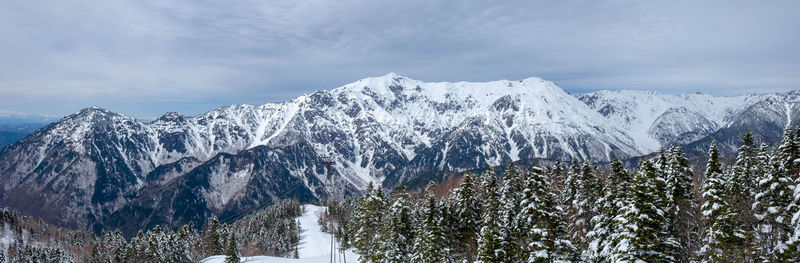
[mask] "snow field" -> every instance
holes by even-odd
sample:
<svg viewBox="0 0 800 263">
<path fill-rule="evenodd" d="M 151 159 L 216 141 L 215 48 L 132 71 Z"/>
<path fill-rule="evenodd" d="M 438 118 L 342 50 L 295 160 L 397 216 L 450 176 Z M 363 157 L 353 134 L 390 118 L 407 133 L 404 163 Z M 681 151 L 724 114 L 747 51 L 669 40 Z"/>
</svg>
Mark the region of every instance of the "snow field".
<svg viewBox="0 0 800 263">
<path fill-rule="evenodd" d="M 318 263 L 329 263 L 331 259 L 330 253 L 331 251 L 331 235 L 320 230 L 320 226 L 317 220 L 320 214 L 324 212 L 326 208 L 321 206 L 309 205 L 304 205 L 305 211 L 303 215 L 296 219 L 299 221 L 301 229 L 298 254 L 300 259 L 296 259 L 267 256 L 241 256 L 241 262 L 254 263 Z M 203 263 L 225 263 L 225 255 L 215 255 L 207 258 L 201 261 Z M 351 250 L 346 251 L 346 262 L 358 263 L 358 256 Z M 335 262 L 342 262 L 341 256 Z"/>
</svg>

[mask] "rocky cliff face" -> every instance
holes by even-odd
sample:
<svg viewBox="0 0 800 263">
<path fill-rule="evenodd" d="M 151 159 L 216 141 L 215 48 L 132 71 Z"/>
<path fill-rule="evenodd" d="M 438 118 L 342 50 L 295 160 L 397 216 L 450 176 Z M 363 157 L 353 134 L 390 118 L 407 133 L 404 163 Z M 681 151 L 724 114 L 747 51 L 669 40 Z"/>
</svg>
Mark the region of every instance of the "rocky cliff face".
<svg viewBox="0 0 800 263">
<path fill-rule="evenodd" d="M 335 195 L 356 194 L 370 182 L 387 186 L 411 180 L 420 173 L 436 170 L 461 171 L 468 168 L 501 165 L 510 161 L 538 158 L 574 158 L 604 161 L 647 154 L 669 144 L 701 143 L 710 138 L 726 140 L 740 136 L 743 127 L 780 132 L 798 116 L 795 93 L 719 97 L 701 94 L 671 95 L 637 91 L 601 92 L 574 95 L 568 94 L 551 82 L 536 78 L 515 81 L 428 83 L 390 74 L 380 77 L 363 79 L 329 91 L 318 91 L 286 102 L 260 105 L 233 105 L 192 117 L 171 112 L 154 121 L 147 123 L 99 108 L 88 108 L 66 117 L 3 149 L 0 153 L 0 203 L 58 224 L 74 227 L 122 228 L 129 232 L 157 224 L 176 225 L 191 221 L 199 223 L 209 216 L 233 218 L 282 198 L 295 198 L 308 201 Z M 766 131 L 764 141 L 773 140 L 775 136 Z M 322 160 L 335 160 L 329 170 Z"/>
</svg>

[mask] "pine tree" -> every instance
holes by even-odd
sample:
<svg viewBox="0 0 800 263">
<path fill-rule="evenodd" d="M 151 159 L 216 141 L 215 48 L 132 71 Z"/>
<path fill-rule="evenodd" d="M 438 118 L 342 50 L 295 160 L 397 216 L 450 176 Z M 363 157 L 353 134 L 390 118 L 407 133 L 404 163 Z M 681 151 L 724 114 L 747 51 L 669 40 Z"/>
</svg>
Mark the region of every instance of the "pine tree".
<svg viewBox="0 0 800 263">
<path fill-rule="evenodd" d="M 205 236 L 207 237 L 204 243 L 211 255 L 220 255 L 224 253 L 224 246 L 222 242 L 222 237 L 220 236 L 221 228 L 220 224 L 216 217 L 212 217 L 209 222 L 206 232 Z"/>
<path fill-rule="evenodd" d="M 793 199 L 793 193 L 791 187 L 791 182 L 786 170 L 783 168 L 784 163 L 776 156 L 770 158 L 764 148 L 758 155 L 758 165 L 756 170 L 761 171 L 758 182 L 758 192 L 755 196 L 755 201 L 752 205 L 757 222 L 758 256 L 761 260 L 772 262 L 778 261 L 786 249 L 790 237 L 792 232 L 791 223 L 792 214 L 789 209 Z"/>
<path fill-rule="evenodd" d="M 413 244 L 413 226 L 411 210 L 408 203 L 410 198 L 407 193 L 397 193 L 395 200 L 389 208 L 389 214 L 387 220 L 387 226 L 381 248 L 385 254 L 384 258 L 385 262 L 400 263 L 405 262 L 409 262 Z"/>
<path fill-rule="evenodd" d="M 473 261 L 475 252 L 477 247 L 477 236 L 479 231 L 481 212 L 479 202 L 475 197 L 475 185 L 468 169 L 465 173 L 462 181 L 458 188 L 454 190 L 452 203 L 453 205 L 452 209 L 455 227 L 454 239 L 458 241 L 455 252 L 464 256 L 469 261 Z"/>
<path fill-rule="evenodd" d="M 437 203 L 432 191 L 429 189 L 426 199 L 425 206 L 422 211 L 420 220 L 418 223 L 417 234 L 414 245 L 412 259 L 413 262 L 427 263 L 442 262 L 447 262 L 446 258 L 450 255 L 445 246 L 444 234 L 440 226 L 441 225 L 439 210 Z"/>
<path fill-rule="evenodd" d="M 381 236 L 383 224 L 383 213 L 386 205 L 382 191 L 380 188 L 377 189 L 370 183 L 367 188 L 365 195 L 361 200 L 356 212 L 355 225 L 356 232 L 354 238 L 354 245 L 360 257 L 360 261 L 365 262 L 381 262 L 382 258 L 384 254 L 380 251 L 380 244 L 375 240 L 381 240 Z"/>
<path fill-rule="evenodd" d="M 489 222 L 495 222 L 490 214 L 485 214 L 483 219 L 484 223 L 480 232 L 477 258 L 476 262 L 481 263 L 499 263 L 506 262 L 504 260 L 506 256 L 501 243 L 502 242 L 498 228 L 495 224 Z"/>
<path fill-rule="evenodd" d="M 728 202 L 730 194 L 726 186 L 719 161 L 719 154 L 716 145 L 713 141 L 709 150 L 709 158 L 707 166 L 703 197 L 705 201 L 701 208 L 703 216 L 705 217 L 706 225 L 701 252 L 704 262 L 740 262 L 746 258 L 749 254 L 746 248 L 747 238 L 746 232 L 737 224 L 736 217 L 736 211 L 733 210 Z"/>
<path fill-rule="evenodd" d="M 236 237 L 233 231 L 231 231 L 229 238 L 229 242 L 226 251 L 226 257 L 225 262 L 228 263 L 239 263 L 240 259 L 238 249 L 236 242 Z"/>
<path fill-rule="evenodd" d="M 584 256 L 587 260 L 595 262 L 609 262 L 614 252 L 615 243 L 613 237 L 615 233 L 619 228 L 614 221 L 623 205 L 624 198 L 630 184 L 631 176 L 619 159 L 615 158 L 611 164 L 611 170 L 608 177 L 608 181 L 604 186 L 603 195 L 598 201 L 599 213 L 592 218 L 593 229 L 587 233 L 587 249 L 583 251 Z"/>
<path fill-rule="evenodd" d="M 523 226 L 519 220 L 518 215 L 522 212 L 523 186 L 523 181 L 519 172 L 512 162 L 507 168 L 503 177 L 503 186 L 501 192 L 500 202 L 502 206 L 500 210 L 500 235 L 502 238 L 502 243 L 507 257 L 505 262 L 516 262 L 520 260 L 521 256 L 521 251 L 523 244 L 523 238 L 526 233 Z"/>
<path fill-rule="evenodd" d="M 667 198 L 671 204 L 666 211 L 665 217 L 667 218 L 667 230 L 671 236 L 675 238 L 678 243 L 679 250 L 677 255 L 672 255 L 680 262 L 688 262 L 693 260 L 695 253 L 700 248 L 699 217 L 698 204 L 692 192 L 692 172 L 689 168 L 689 161 L 683 156 L 682 149 L 678 146 L 669 149 L 669 162 L 664 171 L 667 184 Z"/>
<path fill-rule="evenodd" d="M 735 162 L 728 173 L 730 177 L 728 184 L 730 189 L 730 203 L 733 210 L 738 212 L 737 218 L 737 224 L 741 225 L 744 230 L 748 232 L 748 236 L 752 236 L 756 226 L 756 220 L 752 207 L 755 197 L 758 180 L 756 165 L 756 146 L 751 132 L 747 129 L 742 138 L 743 144 L 739 147 L 737 157 Z"/>
<path fill-rule="evenodd" d="M 796 164 L 798 159 L 800 159 L 800 145 L 798 145 L 798 140 L 800 140 L 791 129 L 786 129 L 784 135 L 783 139 L 781 143 L 778 148 L 778 156 L 781 160 L 784 169 L 791 175 L 795 173 L 797 169 Z"/>
<path fill-rule="evenodd" d="M 659 198 L 661 189 L 656 188 L 654 181 L 656 177 L 655 168 L 650 160 L 644 160 L 635 174 L 628 193 L 624 200 L 624 205 L 615 221 L 622 229 L 616 236 L 615 262 L 677 262 L 668 251 L 671 242 L 670 237 L 663 234 L 666 224 L 666 219 L 658 203 L 662 202 Z"/>
<path fill-rule="evenodd" d="M 576 249 L 569 240 L 565 238 L 565 226 L 563 214 L 556 202 L 556 197 L 550 190 L 546 179 L 540 168 L 535 167 L 527 174 L 526 183 L 526 187 L 523 193 L 524 197 L 522 205 L 523 209 L 520 215 L 520 222 L 528 232 L 523 244 L 526 248 L 521 252 L 528 255 L 527 262 L 571 262 L 577 259 Z"/>
<path fill-rule="evenodd" d="M 497 178 L 491 169 L 483 174 L 481 182 L 482 202 L 482 212 L 480 224 L 480 232 L 478 238 L 478 249 L 476 258 L 476 262 L 483 263 L 497 263 L 504 262 L 505 254 L 502 245 L 502 240 L 500 236 L 499 227 L 500 203 L 497 182 Z"/>
<path fill-rule="evenodd" d="M 588 243 L 586 239 L 587 233 L 593 229 L 591 222 L 592 218 L 597 214 L 596 202 L 599 196 L 600 189 L 599 188 L 598 177 L 594 168 L 587 162 L 580 166 L 574 159 L 573 166 L 567 177 L 567 185 L 565 191 L 567 195 L 565 201 L 569 202 L 567 212 L 568 219 L 571 223 L 568 228 L 568 231 L 571 235 L 571 240 L 582 250 L 587 249 Z M 575 190 L 571 190 L 572 186 Z"/>
</svg>

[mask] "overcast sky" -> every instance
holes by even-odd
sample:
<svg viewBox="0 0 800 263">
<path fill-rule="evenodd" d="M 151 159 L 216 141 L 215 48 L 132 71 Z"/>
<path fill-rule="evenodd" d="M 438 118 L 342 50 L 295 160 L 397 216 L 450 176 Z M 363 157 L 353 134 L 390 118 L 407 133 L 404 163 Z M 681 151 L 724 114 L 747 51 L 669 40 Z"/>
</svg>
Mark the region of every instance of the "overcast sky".
<svg viewBox="0 0 800 263">
<path fill-rule="evenodd" d="M 609 89 L 650 89 L 665 93 L 704 92 L 723 95 L 800 89 L 800 1 L 464 1 L 347 1 L 219 1 L 11 0 L 0 3 L 0 112 L 18 112 L 61 116 L 93 104 L 140 118 L 156 117 L 170 110 L 194 115 L 228 104 L 259 104 L 287 100 L 315 90 L 334 88 L 365 77 L 383 75 L 390 72 L 425 81 L 483 81 L 537 76 L 554 81 L 570 93 Z"/>
</svg>

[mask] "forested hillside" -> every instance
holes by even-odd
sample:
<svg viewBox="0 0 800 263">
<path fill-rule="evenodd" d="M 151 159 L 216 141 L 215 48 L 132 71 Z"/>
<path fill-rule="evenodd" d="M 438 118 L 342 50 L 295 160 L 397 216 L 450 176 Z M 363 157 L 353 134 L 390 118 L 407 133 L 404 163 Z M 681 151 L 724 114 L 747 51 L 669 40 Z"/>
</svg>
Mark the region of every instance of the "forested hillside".
<svg viewBox="0 0 800 263">
<path fill-rule="evenodd" d="M 210 219 L 206 225 L 198 228 L 191 224 L 184 225 L 176 229 L 171 229 L 159 226 L 145 232 L 141 232 L 127 241 L 120 231 L 108 231 L 98 235 L 85 231 L 73 231 L 49 225 L 42 220 L 23 216 L 11 210 L 0 210 L 0 221 L 4 226 L 0 241 L 3 249 L 0 254 L 0 262 L 104 262 L 196 262 L 213 255 L 269 255 L 283 257 L 296 257 L 300 229 L 294 218 L 302 215 L 302 208 L 297 201 L 285 200 L 261 210 L 230 224 L 222 223 L 215 218 Z"/>
<path fill-rule="evenodd" d="M 613 160 L 610 170 L 602 171 L 593 163 L 572 161 L 571 165 L 561 163 L 520 172 L 512 163 L 499 178 L 492 170 L 476 175 L 466 172 L 459 186 L 444 194 L 432 183 L 424 193 L 405 192 L 401 187 L 390 192 L 370 186 L 364 196 L 354 200 L 330 203 L 330 209 L 341 216 L 332 218 L 344 223 L 336 231 L 339 241 L 357 250 L 363 262 L 552 262 L 800 262 L 800 188 L 798 184 L 800 130 L 786 130 L 783 141 L 778 146 L 757 145 L 750 132 L 745 133 L 734 164 L 725 166 L 720 162 L 716 144 L 711 143 L 705 172 L 694 174 L 680 147 L 673 147 L 641 162 L 635 170 L 626 169 L 619 160 Z"/>
</svg>

